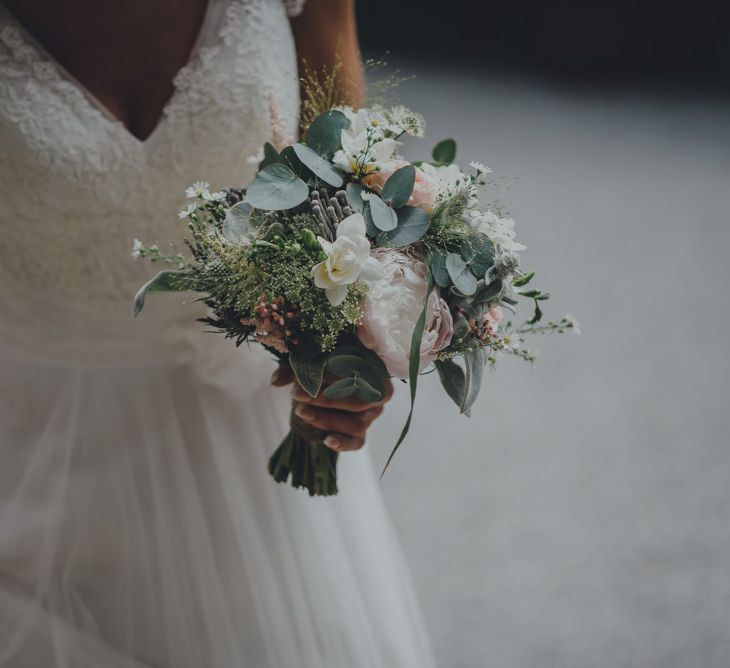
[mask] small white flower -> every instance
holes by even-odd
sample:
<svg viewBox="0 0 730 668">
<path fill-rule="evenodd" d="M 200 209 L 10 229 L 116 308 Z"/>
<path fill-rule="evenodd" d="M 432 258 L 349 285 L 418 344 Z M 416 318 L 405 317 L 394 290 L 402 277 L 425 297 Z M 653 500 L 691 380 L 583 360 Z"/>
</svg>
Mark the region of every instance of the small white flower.
<svg viewBox="0 0 730 668">
<path fill-rule="evenodd" d="M 206 201 L 212 202 L 221 201 L 225 199 L 225 192 L 221 191 L 213 192 L 206 191 L 202 193 L 202 198 Z"/>
<path fill-rule="evenodd" d="M 342 110 L 347 115 L 351 123 L 351 128 L 341 130 L 341 142 L 342 148 L 335 153 L 332 162 L 346 172 L 355 174 L 357 178 L 375 171 L 391 158 L 396 148 L 396 143 L 393 139 L 385 137 L 383 128 L 380 124 L 380 117 L 365 110 L 361 110 L 355 113 Z"/>
<path fill-rule="evenodd" d="M 377 280 L 383 276 L 383 269 L 379 262 L 370 255 L 370 243 L 366 236 L 366 226 L 362 214 L 356 213 L 346 218 L 339 223 L 335 242 L 330 242 L 318 236 L 319 242 L 328 258 L 311 269 L 316 287 L 326 290 L 326 297 L 333 306 L 341 304 L 347 296 L 347 286 L 359 280 Z"/>
<path fill-rule="evenodd" d="M 473 226 L 483 233 L 494 243 L 500 246 L 503 250 L 512 252 L 525 250 L 527 246 L 515 241 L 515 222 L 510 218 L 501 218 L 492 212 L 486 211 L 470 211 L 468 214 Z"/>
<path fill-rule="evenodd" d="M 470 200 L 468 206 L 475 205 L 478 201 L 475 188 L 470 178 L 463 173 L 457 164 L 436 167 L 427 163 L 423 163 L 420 168 L 428 177 L 438 183 L 435 199 L 436 203 L 449 199 L 463 191 L 467 192 Z"/>
<path fill-rule="evenodd" d="M 426 125 L 425 120 L 421 115 L 413 111 L 402 105 L 398 105 L 390 109 L 388 113 L 391 124 L 391 130 L 397 134 L 404 132 L 414 137 L 421 138 L 425 136 Z"/>
<path fill-rule="evenodd" d="M 184 219 L 188 217 L 195 212 L 197 207 L 196 203 L 193 202 L 188 204 L 185 208 L 178 213 L 178 219 Z"/>
<path fill-rule="evenodd" d="M 519 349 L 521 345 L 522 341 L 520 337 L 516 333 L 512 332 L 508 332 L 503 335 L 501 340 L 502 348 L 506 351 L 514 351 Z"/>
<path fill-rule="evenodd" d="M 131 252 L 131 256 L 136 259 L 139 258 L 144 247 L 143 243 L 138 239 L 135 238 L 133 242 L 133 247 Z"/>
<path fill-rule="evenodd" d="M 480 175 L 485 174 L 492 173 L 492 169 L 480 162 L 476 161 L 469 162 L 469 166 L 473 169 Z"/>
<path fill-rule="evenodd" d="M 190 186 L 186 189 L 185 194 L 187 198 L 191 198 L 202 197 L 204 194 L 209 192 L 210 185 L 208 182 L 200 181 L 196 181 Z"/>
<path fill-rule="evenodd" d="M 265 154 L 263 146 L 261 146 L 255 154 L 251 155 L 246 158 L 246 163 L 250 165 L 257 165 L 264 160 Z"/>
</svg>

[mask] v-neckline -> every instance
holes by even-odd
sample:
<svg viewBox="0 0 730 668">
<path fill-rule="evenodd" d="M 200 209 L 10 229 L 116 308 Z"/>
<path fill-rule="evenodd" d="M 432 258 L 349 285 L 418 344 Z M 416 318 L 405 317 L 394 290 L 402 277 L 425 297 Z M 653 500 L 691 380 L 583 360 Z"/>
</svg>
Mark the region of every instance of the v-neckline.
<svg viewBox="0 0 730 668">
<path fill-rule="evenodd" d="M 72 73 L 63 66 L 52 53 L 27 30 L 7 7 L 0 1 L 0 6 L 19 33 L 24 41 L 37 50 L 41 56 L 54 66 L 60 78 L 64 79 L 74 86 L 82 95 L 90 107 L 102 114 L 109 122 L 118 127 L 125 136 L 138 145 L 144 147 L 158 134 L 164 124 L 168 110 L 179 94 L 179 90 L 176 81 L 181 73 L 192 65 L 198 57 L 203 39 L 208 29 L 213 12 L 212 7 L 216 0 L 206 0 L 206 6 L 197 31 L 196 36 L 185 63 L 175 71 L 171 81 L 172 93 L 159 111 L 157 120 L 152 130 L 146 137 L 142 138 L 133 133 L 123 120 L 119 118 L 89 89 Z"/>
</svg>

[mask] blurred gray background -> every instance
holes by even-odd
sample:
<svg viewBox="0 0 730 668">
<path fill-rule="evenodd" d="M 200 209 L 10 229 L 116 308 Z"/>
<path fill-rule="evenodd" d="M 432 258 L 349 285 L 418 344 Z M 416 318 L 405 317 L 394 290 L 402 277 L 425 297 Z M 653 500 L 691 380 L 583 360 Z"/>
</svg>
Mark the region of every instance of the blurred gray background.
<svg viewBox="0 0 730 668">
<path fill-rule="evenodd" d="M 426 158 L 436 140 L 453 135 L 459 146 L 458 163 L 478 159 L 492 166 L 499 196 L 517 220 L 525 267 L 537 271 L 536 285 L 555 295 L 547 306 L 548 316 L 577 315 L 583 333 L 532 340 L 540 355 L 536 368 L 508 358 L 487 379 L 471 419 L 459 416 L 433 375 L 422 379 L 413 430 L 381 482 L 421 598 L 440 665 L 446 668 L 727 668 L 730 664 L 730 360 L 727 349 L 730 315 L 726 293 L 730 277 L 730 103 L 716 77 L 700 77 L 702 61 L 675 77 L 648 67 L 630 76 L 618 66 L 566 74 L 571 68 L 500 67 L 423 59 L 411 51 L 390 58 L 415 80 L 403 84 L 398 97 L 428 118 L 428 139 L 410 144 L 409 157 Z M 369 444 L 376 466 L 382 465 L 407 412 L 405 387 L 373 430 Z"/>
</svg>

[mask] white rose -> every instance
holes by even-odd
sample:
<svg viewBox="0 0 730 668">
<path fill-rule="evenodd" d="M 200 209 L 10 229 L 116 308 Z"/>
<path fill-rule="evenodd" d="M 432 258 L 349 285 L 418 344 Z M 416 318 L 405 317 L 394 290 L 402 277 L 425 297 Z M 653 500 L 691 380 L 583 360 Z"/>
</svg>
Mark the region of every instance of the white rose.
<svg viewBox="0 0 730 668">
<path fill-rule="evenodd" d="M 412 333 L 423 308 L 426 286 L 426 268 L 423 262 L 398 251 L 379 249 L 374 252 L 384 270 L 384 277 L 370 285 L 370 290 L 363 302 L 362 308 L 363 316 L 356 332 L 363 344 L 379 355 L 392 375 L 399 378 L 407 378 L 409 374 L 409 355 Z M 429 296 L 427 307 L 426 320 L 420 348 L 419 371 L 436 358 L 437 353 L 449 345 L 453 334 L 453 319 L 447 304 L 439 295 L 438 289 L 434 289 Z"/>
<path fill-rule="evenodd" d="M 319 243 L 328 257 L 312 268 L 312 273 L 316 287 L 326 290 L 326 295 L 330 303 L 335 306 L 343 302 L 347 295 L 347 286 L 360 279 L 366 280 L 375 280 L 383 277 L 383 271 L 379 262 L 370 256 L 370 243 L 366 236 L 366 226 L 362 214 L 356 213 L 339 222 L 335 242 L 330 242 L 318 236 Z"/>
</svg>

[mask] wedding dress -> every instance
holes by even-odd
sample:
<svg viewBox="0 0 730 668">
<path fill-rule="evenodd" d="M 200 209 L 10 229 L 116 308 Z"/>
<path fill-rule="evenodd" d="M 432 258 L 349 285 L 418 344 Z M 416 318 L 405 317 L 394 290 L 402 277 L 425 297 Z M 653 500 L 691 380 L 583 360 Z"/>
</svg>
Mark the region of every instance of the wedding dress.
<svg viewBox="0 0 730 668">
<path fill-rule="evenodd" d="M 175 217 L 186 185 L 203 177 L 217 187 L 248 183 L 255 169 L 247 160 L 270 135 L 269 95 L 273 95 L 284 120 L 294 133 L 298 110 L 295 54 L 285 6 L 280 0 L 211 0 L 192 57 L 175 78 L 175 93 L 151 137 L 138 141 L 0 7 L 0 665 L 23 668 L 427 668 L 433 664 L 419 609 L 367 454 L 341 456 L 339 497 L 318 499 L 271 480 L 266 470 L 267 458 L 286 432 L 290 399 L 288 391 L 269 387 L 273 363 L 263 351 L 240 349 L 195 323 L 198 306 L 177 295 L 153 296 L 139 319 L 131 316 L 131 296 L 156 269 L 129 256 L 134 237 L 163 245 L 183 232 Z"/>
</svg>

